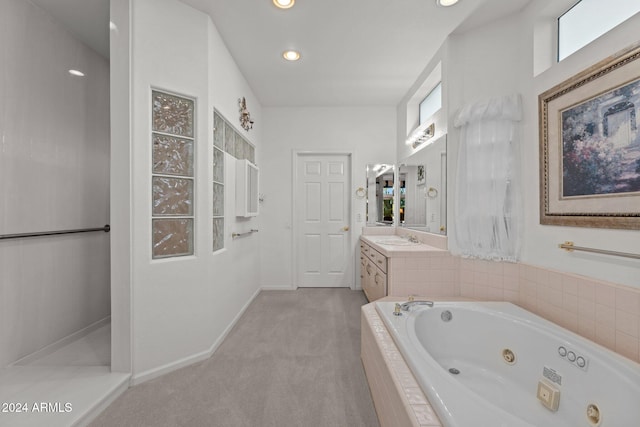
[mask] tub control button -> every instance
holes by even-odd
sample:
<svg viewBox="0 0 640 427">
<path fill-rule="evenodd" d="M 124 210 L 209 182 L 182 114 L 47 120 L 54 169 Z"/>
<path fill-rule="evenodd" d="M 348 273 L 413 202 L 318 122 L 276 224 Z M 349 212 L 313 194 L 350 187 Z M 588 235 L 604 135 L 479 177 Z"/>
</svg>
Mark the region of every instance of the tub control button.
<svg viewBox="0 0 640 427">
<path fill-rule="evenodd" d="M 563 345 L 560 345 L 557 349 L 558 355 L 564 359 L 568 362 L 581 369 L 586 371 L 589 363 L 588 357 Z"/>
</svg>

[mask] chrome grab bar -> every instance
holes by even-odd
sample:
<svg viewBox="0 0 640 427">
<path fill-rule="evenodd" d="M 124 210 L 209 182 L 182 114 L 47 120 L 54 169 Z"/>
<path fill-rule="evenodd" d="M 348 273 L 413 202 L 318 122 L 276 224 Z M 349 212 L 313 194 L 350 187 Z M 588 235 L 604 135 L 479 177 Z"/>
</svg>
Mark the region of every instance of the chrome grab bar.
<svg viewBox="0 0 640 427">
<path fill-rule="evenodd" d="M 571 241 L 567 241 L 562 244 L 559 244 L 558 247 L 566 250 L 570 252 L 574 250 L 595 253 L 623 257 L 635 259 L 640 259 L 640 254 L 629 253 L 592 248 L 576 246 Z"/>
<path fill-rule="evenodd" d="M 72 234 L 98 231 L 109 232 L 110 230 L 110 225 L 108 224 L 103 227 L 99 228 L 73 229 L 69 230 L 49 231 L 28 233 L 24 233 L 10 234 L 0 235 L 0 240 L 13 239 L 23 238 L 38 237 L 58 235 Z"/>
<path fill-rule="evenodd" d="M 251 229 L 250 231 L 242 233 L 232 233 L 232 238 L 240 237 L 246 235 L 252 234 L 253 233 L 258 232 L 258 229 Z"/>
</svg>

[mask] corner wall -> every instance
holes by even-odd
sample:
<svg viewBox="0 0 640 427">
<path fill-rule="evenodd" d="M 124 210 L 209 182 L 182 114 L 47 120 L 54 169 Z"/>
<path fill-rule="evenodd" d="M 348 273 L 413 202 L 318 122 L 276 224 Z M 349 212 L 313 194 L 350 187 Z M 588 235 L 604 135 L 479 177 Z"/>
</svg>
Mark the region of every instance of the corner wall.
<svg viewBox="0 0 640 427">
<path fill-rule="evenodd" d="M 133 382 L 138 383 L 210 356 L 259 289 L 259 261 L 256 236 L 233 240 L 230 234 L 246 227 L 253 227 L 252 220 L 245 221 L 235 217 L 235 158 L 225 153 L 225 249 L 212 253 L 213 231 L 213 108 L 217 109 L 232 123 L 236 123 L 237 99 L 243 95 L 247 98 L 252 115 L 258 124 L 261 116 L 260 106 L 237 68 L 208 15 L 174 0 L 139 0 L 128 2 L 131 9 L 131 64 L 128 76 L 123 68 L 119 69 L 121 80 L 131 82 L 131 137 L 129 141 L 131 179 L 118 198 L 131 194 L 129 209 L 124 199 L 118 206 L 123 217 L 130 216 L 131 232 L 131 349 Z M 195 135 L 194 256 L 152 260 L 151 253 L 151 88 L 169 91 L 196 99 Z M 256 146 L 256 153 L 260 153 L 260 131 L 257 125 L 246 137 Z M 120 292 L 121 298 L 127 299 L 126 292 Z"/>
</svg>

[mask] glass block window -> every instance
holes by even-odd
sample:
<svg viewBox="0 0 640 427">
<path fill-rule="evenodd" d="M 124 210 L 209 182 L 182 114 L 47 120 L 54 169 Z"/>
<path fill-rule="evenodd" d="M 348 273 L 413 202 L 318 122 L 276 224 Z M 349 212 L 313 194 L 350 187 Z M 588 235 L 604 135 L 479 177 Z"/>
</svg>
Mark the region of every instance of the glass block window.
<svg viewBox="0 0 640 427">
<path fill-rule="evenodd" d="M 238 159 L 246 159 L 255 164 L 255 147 L 249 142 L 218 112 L 214 110 L 213 153 L 213 248 L 214 251 L 224 248 L 224 162 L 225 152 Z"/>
<path fill-rule="evenodd" d="M 152 254 L 153 259 L 161 258 L 192 255 L 194 251 L 194 150 L 195 145 L 194 134 L 195 100 L 189 98 L 153 90 L 152 95 Z"/>
<path fill-rule="evenodd" d="M 640 11 L 640 2 L 636 0 L 608 0 L 604 2 L 600 0 L 581 0 L 570 9 L 558 18 L 558 61 L 560 61 L 620 24 Z"/>
<path fill-rule="evenodd" d="M 224 151 L 226 144 L 225 136 L 227 124 L 221 116 L 214 110 L 213 167 L 213 252 L 224 248 Z"/>
</svg>

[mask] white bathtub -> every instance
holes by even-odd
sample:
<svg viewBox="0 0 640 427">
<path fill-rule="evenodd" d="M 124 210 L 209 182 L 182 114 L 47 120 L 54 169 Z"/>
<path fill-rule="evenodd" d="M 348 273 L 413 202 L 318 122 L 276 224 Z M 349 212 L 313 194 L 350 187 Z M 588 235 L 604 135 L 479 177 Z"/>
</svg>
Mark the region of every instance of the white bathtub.
<svg viewBox="0 0 640 427">
<path fill-rule="evenodd" d="M 565 427 L 596 426 L 587 419 L 587 411 L 590 404 L 595 404 L 599 412 L 601 427 L 640 427 L 640 365 L 518 307 L 507 302 L 435 302 L 433 307 L 415 306 L 401 316 L 393 316 L 395 302 L 376 302 L 376 308 L 421 387 L 443 424 L 452 427 L 495 427 L 542 426 Z M 540 379 L 560 391 L 559 408 L 554 412 L 543 406 L 536 396 Z M 505 348 L 515 354 L 515 363 L 509 365 L 503 356 Z M 444 321 L 441 314 L 450 311 L 451 321 Z M 575 354 L 576 361 L 568 361 L 569 351 Z M 585 360 L 584 368 L 578 367 L 576 362 Z M 561 346 L 567 354 L 563 357 L 559 354 Z M 450 368 L 458 369 L 458 374 L 449 373 Z"/>
</svg>

